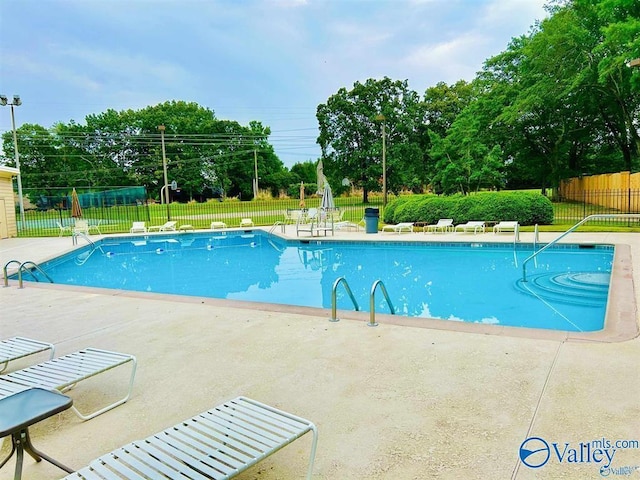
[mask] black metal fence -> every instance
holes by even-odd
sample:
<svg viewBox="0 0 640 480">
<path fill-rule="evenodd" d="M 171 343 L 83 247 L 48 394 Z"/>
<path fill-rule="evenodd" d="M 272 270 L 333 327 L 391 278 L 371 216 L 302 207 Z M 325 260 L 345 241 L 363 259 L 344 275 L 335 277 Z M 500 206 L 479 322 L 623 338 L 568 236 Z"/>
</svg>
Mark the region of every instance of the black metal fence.
<svg viewBox="0 0 640 480">
<path fill-rule="evenodd" d="M 620 214 L 629 213 L 636 214 L 640 213 L 640 190 L 634 189 L 621 189 L 619 190 L 587 190 L 569 195 L 559 198 L 554 204 L 554 224 L 573 224 L 590 215 L 597 214 Z M 639 227 L 640 223 L 637 219 L 612 219 L 604 219 L 592 220 L 590 224 L 609 226 L 620 226 Z"/>
<path fill-rule="evenodd" d="M 229 227 L 238 227 L 242 218 L 251 218 L 256 226 L 268 226 L 284 220 L 286 211 L 301 209 L 301 200 L 294 198 L 272 200 L 237 201 L 233 200 L 162 204 L 137 200 L 131 204 L 91 206 L 82 209 L 82 218 L 88 221 L 92 233 L 128 233 L 133 221 L 144 221 L 147 226 L 161 225 L 170 220 L 176 221 L 178 225 L 191 225 L 195 229 L 210 228 L 212 222 L 223 222 Z M 611 191 L 585 191 L 580 199 L 559 198 L 554 203 L 554 225 L 573 225 L 588 215 L 601 214 L 640 213 L 640 190 L 615 190 Z M 18 235 L 22 237 L 69 235 L 75 220 L 71 215 L 72 209 L 69 201 L 52 208 L 26 208 L 24 224 L 17 211 Z M 344 211 L 344 220 L 358 222 L 364 217 L 364 209 L 368 207 L 382 208 L 382 197 L 371 195 L 368 204 L 363 204 L 361 196 L 355 196 L 335 198 L 336 206 Z M 604 219 L 590 222 L 590 225 L 640 227 L 638 219 Z M 320 196 L 313 196 L 304 200 L 303 208 L 320 207 Z"/>
<path fill-rule="evenodd" d="M 254 200 L 255 201 L 215 200 L 202 203 L 198 202 L 162 204 L 147 201 L 124 205 L 120 204 L 111 206 L 90 206 L 82 209 L 82 218 L 88 222 L 91 233 L 124 233 L 129 231 L 133 222 L 145 222 L 147 226 L 161 225 L 168 221 L 176 221 L 178 226 L 190 225 L 195 229 L 210 228 L 212 222 L 223 222 L 229 227 L 238 227 L 242 218 L 250 218 L 256 226 L 269 226 L 285 219 L 287 210 L 297 210 L 303 208 L 320 207 L 320 196 L 312 196 L 301 203 L 300 199 Z M 20 221 L 20 215 L 16 213 L 18 224 L 18 235 L 23 237 L 69 235 L 74 222 L 70 201 L 53 208 L 45 209 L 41 208 L 25 209 L 25 222 Z M 336 207 L 344 211 L 342 219 L 357 222 L 363 218 L 365 207 L 382 207 L 382 197 L 370 196 L 368 205 L 363 204 L 361 196 L 335 198 Z"/>
</svg>

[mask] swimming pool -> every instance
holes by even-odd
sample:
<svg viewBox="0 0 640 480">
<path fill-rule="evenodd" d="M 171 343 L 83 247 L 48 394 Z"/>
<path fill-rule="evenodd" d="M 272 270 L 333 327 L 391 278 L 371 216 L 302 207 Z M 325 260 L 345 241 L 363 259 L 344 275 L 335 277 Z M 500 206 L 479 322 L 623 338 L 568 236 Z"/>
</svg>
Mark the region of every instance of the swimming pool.
<svg viewBox="0 0 640 480">
<path fill-rule="evenodd" d="M 573 331 L 596 331 L 603 329 L 614 249 L 609 245 L 599 245 L 582 248 L 577 245 L 562 245 L 546 250 L 527 266 L 527 283 L 522 283 L 522 261 L 533 252 L 533 246 L 480 243 L 367 242 L 312 240 L 286 241 L 259 231 L 250 233 L 229 231 L 107 238 L 96 244 L 97 248 L 89 246 L 40 265 L 55 283 L 313 307 L 331 308 L 332 287 L 337 278 L 345 277 L 362 311 L 368 311 L 372 283 L 382 279 L 398 315 L 479 323 Z M 337 289 L 338 309 L 353 310 L 353 305 L 343 287 Z M 389 313 L 389 307 L 379 290 L 376 296 L 376 312 Z"/>
</svg>

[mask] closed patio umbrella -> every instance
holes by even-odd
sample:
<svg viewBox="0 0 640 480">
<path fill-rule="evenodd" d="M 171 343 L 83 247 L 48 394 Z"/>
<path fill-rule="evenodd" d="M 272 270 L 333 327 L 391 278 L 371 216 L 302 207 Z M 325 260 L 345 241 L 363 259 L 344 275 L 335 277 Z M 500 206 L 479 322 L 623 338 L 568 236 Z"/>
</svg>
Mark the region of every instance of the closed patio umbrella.
<svg viewBox="0 0 640 480">
<path fill-rule="evenodd" d="M 323 195 L 324 188 L 324 184 L 326 181 L 326 177 L 324 176 L 323 169 L 323 163 L 321 158 L 318 162 L 317 167 L 317 194 L 321 195 L 322 193 Z"/>
<path fill-rule="evenodd" d="M 300 187 L 300 200 L 299 204 L 300 208 L 305 208 L 304 193 L 304 184 L 305 183 L 301 182 Z"/>
<path fill-rule="evenodd" d="M 325 211 L 331 210 L 335 209 L 335 204 L 331 188 L 328 182 L 325 177 L 324 182 L 324 187 L 321 202 L 321 208 Z"/>
<path fill-rule="evenodd" d="M 72 192 L 71 198 L 72 202 L 71 209 L 71 216 L 74 218 L 81 218 L 82 216 L 82 211 L 78 195 L 75 188 L 74 188 Z"/>
</svg>

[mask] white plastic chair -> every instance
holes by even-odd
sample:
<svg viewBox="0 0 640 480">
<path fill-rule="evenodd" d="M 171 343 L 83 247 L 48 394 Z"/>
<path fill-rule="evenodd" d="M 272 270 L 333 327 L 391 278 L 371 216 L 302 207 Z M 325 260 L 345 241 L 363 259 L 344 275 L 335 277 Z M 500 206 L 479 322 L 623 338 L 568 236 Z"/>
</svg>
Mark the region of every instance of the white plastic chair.
<svg viewBox="0 0 640 480">
<path fill-rule="evenodd" d="M 147 233 L 147 229 L 145 223 L 146 222 L 134 221 L 131 228 L 130 229 L 130 233 Z"/>
<path fill-rule="evenodd" d="M 76 219 L 75 224 L 73 228 L 73 234 L 82 234 L 89 235 L 89 224 L 87 220 L 80 219 Z"/>
</svg>

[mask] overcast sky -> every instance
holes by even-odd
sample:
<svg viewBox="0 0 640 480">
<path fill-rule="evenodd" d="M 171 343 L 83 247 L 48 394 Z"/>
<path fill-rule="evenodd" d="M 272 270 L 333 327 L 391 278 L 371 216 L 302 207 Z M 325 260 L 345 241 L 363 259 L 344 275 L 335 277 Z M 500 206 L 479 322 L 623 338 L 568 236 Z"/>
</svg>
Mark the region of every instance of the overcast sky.
<svg viewBox="0 0 640 480">
<path fill-rule="evenodd" d="M 272 141 L 281 160 L 289 167 L 298 162 L 317 159 L 320 151 L 316 143 L 317 134 L 316 107 L 342 87 L 351 88 L 356 81 L 387 76 L 394 80 L 408 80 L 409 87 L 420 94 L 442 80 L 449 85 L 461 79 L 472 80 L 484 61 L 506 49 L 511 38 L 527 33 L 535 22 L 545 17 L 544 0 L 106 0 L 0 0 L 0 94 L 19 94 L 24 104 L 15 110 L 16 124 L 35 123 L 49 128 L 58 122 L 84 123 L 85 115 L 112 110 L 138 109 L 170 100 L 192 101 L 213 110 L 219 119 L 235 120 L 244 125 L 255 119 L 272 128 Z M 0 108 L 0 133 L 11 129 L 9 107 Z"/>
</svg>

